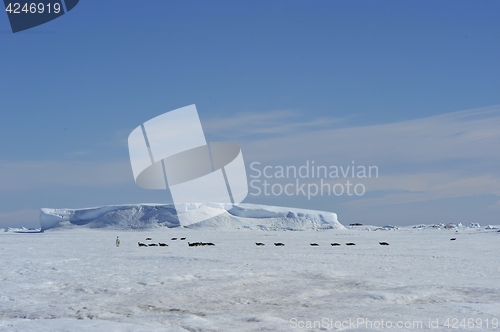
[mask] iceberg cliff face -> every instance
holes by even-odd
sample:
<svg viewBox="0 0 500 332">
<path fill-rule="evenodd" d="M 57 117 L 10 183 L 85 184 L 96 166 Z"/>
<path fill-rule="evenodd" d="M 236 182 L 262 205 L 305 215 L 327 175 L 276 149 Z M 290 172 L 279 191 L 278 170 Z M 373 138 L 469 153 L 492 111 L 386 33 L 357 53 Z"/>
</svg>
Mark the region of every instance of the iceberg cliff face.
<svg viewBox="0 0 500 332">
<path fill-rule="evenodd" d="M 344 228 L 338 221 L 336 213 L 319 211 L 290 208 L 248 204 L 241 204 L 235 207 L 225 204 L 212 203 L 208 204 L 184 204 L 184 210 L 196 210 L 195 213 L 201 215 L 213 215 L 214 209 L 221 213 L 215 217 L 188 226 L 185 228 L 199 229 L 203 228 L 216 229 L 246 229 L 279 230 L 335 229 Z M 175 207 L 171 205 L 151 204 L 139 204 L 135 205 L 120 205 L 81 209 L 57 209 L 41 208 L 40 223 L 42 231 L 53 228 L 76 228 L 80 227 L 93 228 L 136 229 L 146 229 L 160 227 L 166 227 L 171 228 L 180 226 Z"/>
</svg>

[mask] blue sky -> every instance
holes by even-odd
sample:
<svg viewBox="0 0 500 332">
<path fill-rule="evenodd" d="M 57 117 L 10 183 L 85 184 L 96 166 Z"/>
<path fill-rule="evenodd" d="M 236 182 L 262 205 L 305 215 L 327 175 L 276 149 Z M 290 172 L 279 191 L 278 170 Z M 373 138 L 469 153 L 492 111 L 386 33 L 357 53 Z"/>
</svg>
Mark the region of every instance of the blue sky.
<svg viewBox="0 0 500 332">
<path fill-rule="evenodd" d="M 414 2 L 392 1 L 160 1 L 154 2 L 82 0 L 69 14 L 28 31 L 12 34 L 6 13 L 0 16 L 0 227 L 21 225 L 36 226 L 39 207 L 74 208 L 114 204 L 169 201 L 169 192 L 144 190 L 135 186 L 129 162 L 126 137 L 141 123 L 165 112 L 195 103 L 208 141 L 228 141 L 240 144 L 247 165 L 256 161 L 264 165 L 303 165 L 308 160 L 324 165 L 378 165 L 381 176 L 366 182 L 367 193 L 361 197 L 247 197 L 247 202 L 335 211 L 342 223 L 359 222 L 381 225 L 450 222 L 500 224 L 500 158 L 497 151 L 500 141 L 500 40 L 499 3 L 495 1 L 426 1 Z"/>
</svg>

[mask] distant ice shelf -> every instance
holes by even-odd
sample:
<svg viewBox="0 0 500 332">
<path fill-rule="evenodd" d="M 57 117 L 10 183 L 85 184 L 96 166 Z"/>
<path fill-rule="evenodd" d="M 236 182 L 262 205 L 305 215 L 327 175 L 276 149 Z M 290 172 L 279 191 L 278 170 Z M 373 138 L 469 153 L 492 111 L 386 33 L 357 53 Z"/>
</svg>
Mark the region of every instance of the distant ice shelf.
<svg viewBox="0 0 500 332">
<path fill-rule="evenodd" d="M 212 229 L 239 229 L 272 230 L 289 230 L 293 231 L 306 230 L 335 229 L 346 229 L 339 222 L 335 213 L 330 212 L 272 206 L 248 204 L 241 204 L 236 206 L 220 203 L 209 203 L 205 204 L 186 204 L 185 209 L 196 209 L 201 213 L 211 213 L 214 209 L 221 213 L 215 217 L 185 227 L 195 229 L 203 228 Z M 131 205 L 117 205 L 78 209 L 60 209 L 42 208 L 40 214 L 40 225 L 42 231 L 54 228 L 77 228 L 81 227 L 90 228 L 137 229 L 145 229 L 161 227 L 171 228 L 180 226 L 174 205 L 154 204 L 133 204 Z"/>
</svg>

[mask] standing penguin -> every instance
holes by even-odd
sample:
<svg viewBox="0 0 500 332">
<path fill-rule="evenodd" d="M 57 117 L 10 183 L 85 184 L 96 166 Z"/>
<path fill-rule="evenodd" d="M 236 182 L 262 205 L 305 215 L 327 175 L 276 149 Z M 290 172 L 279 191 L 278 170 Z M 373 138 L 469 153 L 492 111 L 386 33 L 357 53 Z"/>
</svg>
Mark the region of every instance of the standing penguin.
<svg viewBox="0 0 500 332">
<path fill-rule="evenodd" d="M 119 237 L 117 235 L 116 243 L 116 247 L 119 247 L 120 243 Z"/>
</svg>

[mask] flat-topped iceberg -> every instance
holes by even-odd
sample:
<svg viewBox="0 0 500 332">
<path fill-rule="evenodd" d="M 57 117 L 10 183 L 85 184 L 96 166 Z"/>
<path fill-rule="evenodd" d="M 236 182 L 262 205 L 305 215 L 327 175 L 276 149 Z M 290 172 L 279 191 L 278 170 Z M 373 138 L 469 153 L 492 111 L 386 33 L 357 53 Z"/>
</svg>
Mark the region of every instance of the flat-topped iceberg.
<svg viewBox="0 0 500 332">
<path fill-rule="evenodd" d="M 217 216 L 185 227 L 187 228 L 232 229 L 290 230 L 333 229 L 344 229 L 343 225 L 338 222 L 336 213 L 329 212 L 271 206 L 248 204 L 241 204 L 236 206 L 220 203 L 185 204 L 184 209 L 189 210 L 195 210 L 196 214 L 205 215 L 214 215 L 214 210 L 219 210 Z M 133 205 L 117 205 L 79 209 L 58 209 L 42 208 L 40 215 L 40 225 L 42 231 L 53 228 L 76 228 L 80 227 L 93 228 L 136 229 L 163 227 L 171 228 L 180 226 L 175 207 L 171 205 L 159 204 L 135 204 Z"/>
</svg>

